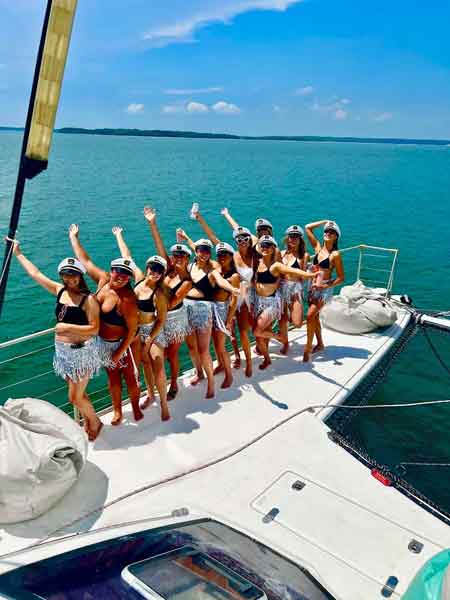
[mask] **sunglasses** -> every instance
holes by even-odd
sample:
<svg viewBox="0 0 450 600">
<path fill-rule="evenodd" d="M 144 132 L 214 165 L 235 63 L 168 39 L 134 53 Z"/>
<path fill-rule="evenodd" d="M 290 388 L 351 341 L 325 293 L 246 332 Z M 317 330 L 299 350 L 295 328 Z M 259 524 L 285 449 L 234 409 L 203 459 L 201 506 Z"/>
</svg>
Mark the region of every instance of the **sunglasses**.
<svg viewBox="0 0 450 600">
<path fill-rule="evenodd" d="M 129 270 L 121 267 L 112 267 L 111 269 L 111 273 L 119 274 L 124 275 L 128 277 L 131 277 L 131 274 Z"/>
<path fill-rule="evenodd" d="M 61 270 L 59 274 L 62 276 L 66 275 L 67 276 L 80 276 L 81 274 L 79 271 L 70 269 L 63 269 L 65 270 Z"/>
<path fill-rule="evenodd" d="M 226 251 L 221 251 L 217 252 L 217 258 L 229 256 L 233 257 L 232 256 L 234 255 Z"/>
<path fill-rule="evenodd" d="M 183 257 L 188 256 L 185 252 L 181 251 L 174 251 L 172 254 L 173 257 Z"/>
<path fill-rule="evenodd" d="M 267 226 L 261 226 L 256 229 L 257 233 L 268 232 L 270 235 L 272 232 L 272 228 L 271 228 Z"/>
<path fill-rule="evenodd" d="M 165 270 L 163 266 L 161 264 L 157 263 L 149 263 L 148 265 L 148 269 L 152 272 L 156 273 L 161 275 Z"/>
<path fill-rule="evenodd" d="M 250 241 L 250 236 L 246 235 L 242 236 L 238 236 L 236 239 L 236 241 L 238 244 L 243 243 Z"/>
<path fill-rule="evenodd" d="M 301 236 L 301 234 L 297 233 L 289 233 L 288 236 L 290 238 L 300 238 Z"/>
<path fill-rule="evenodd" d="M 337 232 L 333 229 L 327 229 L 323 232 L 326 234 L 332 234 L 337 235 Z"/>
<path fill-rule="evenodd" d="M 259 245 L 264 249 L 268 249 L 274 247 L 274 245 L 272 243 L 268 242 L 263 242 Z"/>
<path fill-rule="evenodd" d="M 196 247 L 196 251 L 206 252 L 211 253 L 211 248 L 209 246 L 205 245 L 200 245 Z"/>
</svg>

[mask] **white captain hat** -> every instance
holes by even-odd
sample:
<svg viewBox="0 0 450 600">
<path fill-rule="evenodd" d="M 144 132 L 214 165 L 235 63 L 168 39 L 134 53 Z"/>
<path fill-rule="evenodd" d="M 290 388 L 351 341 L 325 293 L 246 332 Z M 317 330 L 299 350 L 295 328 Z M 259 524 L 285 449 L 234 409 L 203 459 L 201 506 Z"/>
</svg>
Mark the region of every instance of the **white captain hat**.
<svg viewBox="0 0 450 600">
<path fill-rule="evenodd" d="M 340 239 L 341 235 L 341 231 L 339 227 L 336 222 L 332 221 L 327 221 L 324 226 L 324 232 L 331 229 L 331 230 L 335 231 L 335 232 Z"/>
<path fill-rule="evenodd" d="M 278 245 L 276 241 L 272 236 L 268 235 L 263 235 L 258 241 L 258 245 L 261 246 L 261 244 L 265 243 L 267 244 L 268 243 L 273 245 L 276 247 L 278 247 Z"/>
<path fill-rule="evenodd" d="M 154 264 L 158 264 L 163 267 L 164 270 L 168 269 L 167 268 L 167 261 L 162 256 L 158 255 L 154 255 L 150 257 L 149 257 L 146 262 L 146 266 L 150 265 L 152 263 Z"/>
<path fill-rule="evenodd" d="M 213 245 L 211 241 L 209 239 L 203 238 L 201 238 L 195 242 L 195 247 L 196 249 L 201 246 L 205 246 L 212 250 L 213 249 Z"/>
<path fill-rule="evenodd" d="M 288 235 L 298 235 L 302 237 L 304 237 L 304 230 L 298 225 L 290 225 L 286 230 L 285 234 Z"/>
<path fill-rule="evenodd" d="M 251 232 L 248 228 L 240 226 L 233 230 L 233 239 L 237 239 L 237 237 L 243 236 L 247 236 L 251 237 Z"/>
<path fill-rule="evenodd" d="M 177 243 L 173 245 L 172 245 L 170 249 L 170 254 L 177 253 L 183 253 L 187 255 L 187 256 L 191 256 L 192 252 L 188 246 L 183 244 Z"/>
<path fill-rule="evenodd" d="M 232 254 L 233 256 L 235 251 L 234 249 L 229 243 L 225 242 L 219 242 L 215 247 L 216 254 L 218 254 L 221 252 L 226 252 Z"/>
<path fill-rule="evenodd" d="M 258 218 L 255 222 L 255 230 L 257 230 L 261 228 L 268 228 L 273 229 L 273 227 L 270 221 L 266 219 L 262 218 Z"/>
<path fill-rule="evenodd" d="M 129 258 L 121 257 L 111 261 L 111 270 L 116 270 L 114 271 L 119 272 L 133 276 L 136 266 L 133 260 Z"/>
<path fill-rule="evenodd" d="M 58 268 L 58 274 L 68 274 L 77 275 L 75 274 L 83 275 L 86 273 L 86 269 L 82 263 L 77 259 L 72 257 L 68 257 L 59 263 Z"/>
</svg>

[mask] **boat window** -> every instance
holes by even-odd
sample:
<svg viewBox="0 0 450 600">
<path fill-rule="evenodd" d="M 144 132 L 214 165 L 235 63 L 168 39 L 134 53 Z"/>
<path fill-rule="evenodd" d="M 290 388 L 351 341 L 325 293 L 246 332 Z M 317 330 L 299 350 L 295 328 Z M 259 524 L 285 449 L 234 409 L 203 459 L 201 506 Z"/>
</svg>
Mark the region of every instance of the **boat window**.
<svg viewBox="0 0 450 600">
<path fill-rule="evenodd" d="M 128 584 L 147 598 L 152 598 L 168 600 L 257 600 L 266 598 L 264 593 L 250 582 L 208 555 L 193 547 L 187 546 L 180 549 L 141 561 L 125 568 L 121 576 Z"/>
<path fill-rule="evenodd" d="M 171 600 L 287 600 L 333 600 L 333 596 L 321 586 L 305 565 L 294 563 L 263 544 L 217 521 L 204 519 L 139 532 L 84 546 L 14 570 L 0 576 L 0 595 L 21 600 L 85 600 L 89 598 L 113 598 L 117 600 L 139 600 L 143 598 Z M 87 544 L 92 537 L 88 534 L 85 539 Z M 142 593 L 143 586 L 147 586 L 146 595 Z M 77 536 L 79 544 L 84 536 Z M 134 585 L 130 585 L 130 578 L 134 578 Z M 59 547 L 55 541 L 54 550 Z"/>
</svg>

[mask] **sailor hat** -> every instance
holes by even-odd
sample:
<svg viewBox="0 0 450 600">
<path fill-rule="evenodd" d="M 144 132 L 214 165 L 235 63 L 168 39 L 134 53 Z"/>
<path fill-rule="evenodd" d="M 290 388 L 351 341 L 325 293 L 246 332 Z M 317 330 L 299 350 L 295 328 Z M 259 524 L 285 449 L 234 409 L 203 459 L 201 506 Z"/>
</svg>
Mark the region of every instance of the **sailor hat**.
<svg viewBox="0 0 450 600">
<path fill-rule="evenodd" d="M 211 250 L 213 249 L 213 245 L 211 241 L 210 240 L 205 238 L 201 238 L 195 242 L 195 246 L 196 250 L 199 246 L 206 246 L 210 248 Z"/>
<path fill-rule="evenodd" d="M 111 261 L 111 269 L 119 269 L 125 274 L 133 275 L 136 268 L 134 261 L 128 258 L 121 257 Z"/>
<path fill-rule="evenodd" d="M 86 269 L 82 263 L 75 258 L 69 257 L 59 263 L 58 268 L 58 274 L 78 274 L 83 275 L 86 273 Z"/>
<path fill-rule="evenodd" d="M 249 229 L 245 227 L 239 226 L 233 230 L 233 239 L 235 239 L 240 236 L 247 236 L 251 237 L 251 233 Z"/>
<path fill-rule="evenodd" d="M 299 235 L 302 237 L 304 237 L 304 231 L 300 226 L 296 225 L 291 225 L 291 226 L 287 228 L 285 233 L 286 235 L 295 234 Z"/>
<path fill-rule="evenodd" d="M 146 266 L 147 266 L 152 263 L 155 263 L 161 265 L 166 271 L 167 267 L 167 261 L 162 257 L 158 255 L 154 255 L 150 257 L 149 257 L 146 262 Z"/>
<path fill-rule="evenodd" d="M 261 228 L 268 228 L 273 229 L 271 222 L 266 219 L 262 218 L 258 218 L 255 222 L 255 229 L 257 230 Z"/>
<path fill-rule="evenodd" d="M 329 229 L 330 229 L 336 232 L 337 235 L 340 239 L 341 235 L 341 232 L 339 226 L 333 221 L 327 221 L 324 226 L 324 232 Z"/>
<path fill-rule="evenodd" d="M 181 252 L 185 253 L 188 257 L 192 255 L 192 252 L 189 247 L 183 244 L 178 243 L 171 246 L 170 251 L 173 255 L 174 252 L 181 253 Z"/>
<path fill-rule="evenodd" d="M 235 251 L 231 245 L 225 242 L 219 242 L 215 247 L 216 254 L 218 254 L 221 252 L 225 252 L 229 253 L 233 255 Z"/>
<path fill-rule="evenodd" d="M 258 243 L 260 245 L 263 243 L 269 243 L 275 246 L 276 247 L 278 247 L 277 243 L 273 237 L 269 235 L 264 235 L 259 238 Z"/>
</svg>

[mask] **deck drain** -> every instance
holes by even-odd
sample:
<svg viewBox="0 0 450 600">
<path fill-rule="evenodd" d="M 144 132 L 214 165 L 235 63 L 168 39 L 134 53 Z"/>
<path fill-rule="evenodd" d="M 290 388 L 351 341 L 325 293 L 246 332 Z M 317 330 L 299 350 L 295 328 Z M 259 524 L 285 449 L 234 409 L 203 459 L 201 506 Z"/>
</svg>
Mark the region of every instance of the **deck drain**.
<svg viewBox="0 0 450 600">
<path fill-rule="evenodd" d="M 296 491 L 299 491 L 302 490 L 305 486 L 307 484 L 299 480 L 296 480 L 292 485 L 292 489 Z"/>
<path fill-rule="evenodd" d="M 414 554 L 418 554 L 422 551 L 423 547 L 423 543 L 420 542 L 414 539 L 412 539 L 408 545 L 408 549 Z"/>
<path fill-rule="evenodd" d="M 273 507 L 269 512 L 265 514 L 262 520 L 265 524 L 272 522 L 278 515 L 280 511 L 277 507 Z"/>
</svg>

